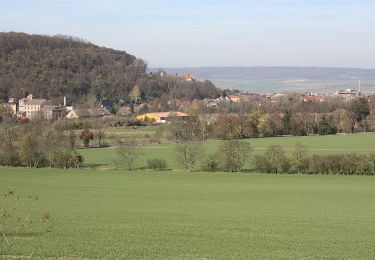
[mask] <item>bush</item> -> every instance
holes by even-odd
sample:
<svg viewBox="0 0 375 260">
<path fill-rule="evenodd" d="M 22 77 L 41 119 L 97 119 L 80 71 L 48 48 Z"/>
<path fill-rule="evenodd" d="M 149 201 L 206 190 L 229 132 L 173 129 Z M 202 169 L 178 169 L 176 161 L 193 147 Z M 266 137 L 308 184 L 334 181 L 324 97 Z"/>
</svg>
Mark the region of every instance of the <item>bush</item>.
<svg viewBox="0 0 375 260">
<path fill-rule="evenodd" d="M 279 172 L 285 172 L 289 171 L 290 165 L 290 160 L 286 157 L 285 152 L 282 146 L 278 145 L 270 145 L 266 150 L 264 154 L 265 159 L 267 160 L 270 167 L 270 172 L 278 173 Z"/>
<path fill-rule="evenodd" d="M 147 168 L 155 170 L 159 170 L 162 171 L 166 169 L 167 167 L 167 163 L 164 159 L 160 159 L 157 158 L 153 159 L 147 160 Z"/>
<path fill-rule="evenodd" d="M 288 173 L 291 167 L 291 160 L 289 158 L 285 157 L 284 157 L 280 164 L 281 170 L 284 173 Z"/>
<path fill-rule="evenodd" d="M 219 170 L 220 169 L 219 164 L 219 160 L 218 162 L 217 156 L 215 153 L 214 155 L 210 155 L 203 163 L 202 166 L 202 170 L 208 172 L 214 172 Z"/>
<path fill-rule="evenodd" d="M 255 169 L 260 172 L 267 173 L 276 173 L 281 172 L 285 173 L 289 172 L 291 166 L 291 162 L 289 158 L 285 157 L 284 156 L 282 160 L 279 160 L 276 162 L 272 160 L 268 157 L 264 155 L 256 155 L 254 159 Z"/>
<path fill-rule="evenodd" d="M 309 172 L 315 174 L 331 174 L 354 175 L 374 175 L 375 171 L 375 155 L 368 155 L 345 154 L 343 155 L 333 155 L 321 156 L 315 155 L 309 158 Z"/>
<path fill-rule="evenodd" d="M 269 162 L 266 158 L 265 156 L 261 155 L 256 155 L 254 159 L 255 169 L 260 172 L 266 173 L 270 173 L 272 171 L 272 167 Z"/>
</svg>

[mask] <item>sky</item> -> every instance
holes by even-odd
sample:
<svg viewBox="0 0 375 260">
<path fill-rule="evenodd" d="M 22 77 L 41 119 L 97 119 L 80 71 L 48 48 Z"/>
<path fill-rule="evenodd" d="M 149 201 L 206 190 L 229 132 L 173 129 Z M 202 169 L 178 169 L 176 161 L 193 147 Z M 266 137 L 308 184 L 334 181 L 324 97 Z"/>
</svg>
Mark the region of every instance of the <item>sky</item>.
<svg viewBox="0 0 375 260">
<path fill-rule="evenodd" d="M 375 68 L 375 0 L 369 0 L 187 0 L 32 0 L 0 0 L 0 31 L 7 32 L 11 31 L 51 35 L 61 34 L 83 38 L 95 44 L 125 51 L 145 60 L 152 67 L 190 67 L 213 66 L 309 66 Z"/>
</svg>

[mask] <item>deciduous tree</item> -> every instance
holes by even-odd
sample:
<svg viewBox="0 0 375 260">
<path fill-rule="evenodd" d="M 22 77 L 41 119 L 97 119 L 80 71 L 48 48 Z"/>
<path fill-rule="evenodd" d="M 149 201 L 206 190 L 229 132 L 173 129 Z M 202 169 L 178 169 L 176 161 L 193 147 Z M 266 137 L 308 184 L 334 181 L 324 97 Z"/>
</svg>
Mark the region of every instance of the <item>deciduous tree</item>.
<svg viewBox="0 0 375 260">
<path fill-rule="evenodd" d="M 94 139 L 94 135 L 90 130 L 86 129 L 84 129 L 80 134 L 79 136 L 80 138 L 83 142 L 85 148 L 89 147 L 89 145 L 90 141 Z"/>
<path fill-rule="evenodd" d="M 139 144 L 137 140 L 128 140 L 126 141 L 120 142 L 116 150 L 117 152 L 117 163 L 126 165 L 129 171 L 133 170 L 137 159 L 140 155 L 140 152 L 138 148 Z"/>
<path fill-rule="evenodd" d="M 196 166 L 203 155 L 204 154 L 202 142 L 196 141 L 183 141 L 178 144 L 177 145 L 176 150 L 176 154 L 178 162 L 182 164 L 186 170 L 188 172 L 189 172 L 193 171 Z"/>
<path fill-rule="evenodd" d="M 239 140 L 233 139 L 231 140 L 227 140 L 223 141 L 219 147 L 219 151 L 218 151 L 221 164 L 223 169 L 228 172 L 236 172 L 241 171 L 245 164 L 250 158 L 251 153 L 253 150 L 249 143 Z"/>
</svg>

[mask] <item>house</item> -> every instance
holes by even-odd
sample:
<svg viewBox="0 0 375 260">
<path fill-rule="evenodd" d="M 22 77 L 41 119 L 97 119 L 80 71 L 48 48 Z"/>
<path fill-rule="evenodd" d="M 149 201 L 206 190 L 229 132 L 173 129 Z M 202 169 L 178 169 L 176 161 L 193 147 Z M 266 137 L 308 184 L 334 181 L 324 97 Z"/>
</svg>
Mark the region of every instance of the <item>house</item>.
<svg viewBox="0 0 375 260">
<path fill-rule="evenodd" d="M 229 95 L 228 97 L 230 100 L 231 101 L 235 103 L 239 102 L 241 99 L 241 97 L 237 95 Z"/>
<path fill-rule="evenodd" d="M 194 76 L 192 75 L 194 74 L 189 73 L 187 74 L 181 75 L 180 78 L 184 79 L 186 81 L 194 81 L 196 80 Z"/>
<path fill-rule="evenodd" d="M 32 94 L 30 94 L 25 98 L 23 98 L 19 100 L 19 107 L 18 111 L 19 113 L 24 115 L 28 118 L 31 119 L 37 117 L 40 112 L 41 112 L 42 106 L 46 104 L 48 100 L 44 99 L 35 99 Z"/>
<path fill-rule="evenodd" d="M 151 123 L 161 123 L 163 124 L 168 122 L 169 121 L 173 118 L 177 118 L 181 119 L 186 118 L 189 116 L 187 114 L 180 112 L 155 112 L 153 113 L 148 113 L 137 116 L 137 120 L 138 120 Z"/>
<path fill-rule="evenodd" d="M 205 107 L 212 108 L 216 108 L 218 106 L 218 102 L 212 99 L 207 98 L 203 100 L 203 103 Z"/>
<path fill-rule="evenodd" d="M 230 102 L 231 101 L 229 97 L 227 96 L 221 96 L 216 99 L 215 100 L 215 101 L 220 102 Z"/>
<path fill-rule="evenodd" d="M 131 106 L 125 106 L 120 108 L 117 113 L 119 114 L 117 115 L 125 116 L 130 115 L 134 113 L 137 114 L 141 112 L 143 109 L 143 111 L 147 109 L 147 104 L 145 103 L 140 103 L 142 104 Z"/>
<path fill-rule="evenodd" d="M 123 106 L 125 107 L 121 107 L 118 111 L 118 115 L 124 116 L 133 114 L 132 108 L 129 106 Z"/>
<path fill-rule="evenodd" d="M 49 119 L 49 120 L 61 118 L 66 114 L 66 107 L 53 105 L 43 105 L 40 111 L 42 115 L 43 115 L 45 119 Z"/>
<path fill-rule="evenodd" d="M 76 119 L 91 118 L 95 118 L 106 117 L 111 116 L 111 114 L 107 109 L 103 108 L 92 108 L 90 109 L 73 109 L 67 113 L 66 118 L 71 119 Z"/>
<path fill-rule="evenodd" d="M 318 95 L 310 95 L 302 97 L 304 98 L 303 101 L 305 102 L 310 101 L 314 101 L 323 102 L 324 100 L 324 96 Z"/>
<path fill-rule="evenodd" d="M 348 89 L 344 90 L 341 90 L 336 92 L 335 95 L 338 96 L 342 97 L 347 101 L 349 101 L 357 97 L 358 95 L 356 94 L 358 94 L 356 90 L 352 89 Z"/>
</svg>

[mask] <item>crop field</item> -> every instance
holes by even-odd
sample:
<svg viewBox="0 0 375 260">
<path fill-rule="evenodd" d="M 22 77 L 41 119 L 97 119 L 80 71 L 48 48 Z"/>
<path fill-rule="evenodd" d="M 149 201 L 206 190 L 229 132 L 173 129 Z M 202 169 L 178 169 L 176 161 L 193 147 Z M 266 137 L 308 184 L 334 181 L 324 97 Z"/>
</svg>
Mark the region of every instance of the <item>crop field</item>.
<svg viewBox="0 0 375 260">
<path fill-rule="evenodd" d="M 39 195 L 38 214 L 49 213 L 54 230 L 44 236 L 42 231 L 23 234 L 19 237 L 10 237 L 11 248 L 4 243 L 0 244 L 0 255 L 14 256 L 55 257 L 100 259 L 105 258 L 136 259 L 207 259 L 314 258 L 341 259 L 346 258 L 369 259 L 375 255 L 375 224 L 373 220 L 375 213 L 375 179 L 371 177 L 315 176 L 248 174 L 216 174 L 200 173 L 188 174 L 165 172 L 161 173 L 149 172 L 128 173 L 124 172 L 112 172 L 38 169 L 34 170 L 2 168 L 0 172 L 0 190 L 12 188 L 21 195 L 35 194 Z"/>
<path fill-rule="evenodd" d="M 142 156 L 137 165 L 138 170 L 128 173 L 114 163 L 115 148 L 96 148 L 79 150 L 85 157 L 87 168 L 79 170 L 36 169 L 18 168 L 0 168 L 0 194 L 13 189 L 16 197 L 26 198 L 30 195 L 39 196 L 36 206 L 30 214 L 35 224 L 41 223 L 42 216 L 48 214 L 52 227 L 51 232 L 45 233 L 42 225 L 35 225 L 35 229 L 20 234 L 12 233 L 8 234 L 11 247 L 0 238 L 0 259 L 36 258 L 85 259 L 287 259 L 371 259 L 375 254 L 375 178 L 371 176 L 325 176 L 317 175 L 242 173 L 237 174 L 196 172 L 187 174 L 175 162 L 174 144 L 140 146 Z M 308 145 L 312 154 L 347 153 L 375 153 L 375 134 L 359 134 L 344 136 L 284 137 L 246 140 L 254 147 L 254 154 L 263 152 L 266 147 L 273 144 L 282 145 L 289 153 L 297 141 Z M 162 158 L 167 160 L 170 170 L 159 172 L 143 169 L 147 158 Z M 220 141 L 209 141 L 204 144 L 207 153 L 215 151 Z M 9 208 L 13 205 L 6 197 L 0 196 L 0 207 Z M 27 207 L 19 207 L 18 212 L 23 216 L 29 213 Z"/>
<path fill-rule="evenodd" d="M 252 165 L 251 158 L 256 154 L 264 153 L 265 149 L 271 145 L 279 145 L 283 146 L 287 153 L 291 152 L 293 148 L 298 142 L 308 146 L 310 155 L 316 154 L 321 155 L 343 153 L 353 153 L 362 154 L 375 153 L 375 133 L 364 133 L 366 134 L 344 135 L 325 136 L 283 137 L 264 138 L 254 139 L 246 139 L 245 142 L 249 142 L 254 149 L 253 153 L 249 155 L 250 159 L 246 168 L 251 169 Z M 175 144 L 150 144 L 139 148 L 141 151 L 141 156 L 136 165 L 140 168 L 145 167 L 147 159 L 159 158 L 166 160 L 170 169 L 177 169 L 180 167 L 176 163 Z M 114 147 L 106 148 L 82 149 L 78 152 L 85 156 L 85 164 L 89 167 L 99 169 L 111 169 L 119 167 L 114 162 L 116 155 L 116 151 Z M 206 154 L 214 153 L 221 141 L 210 140 L 205 142 L 205 148 Z"/>
</svg>

